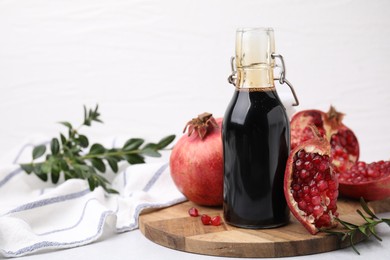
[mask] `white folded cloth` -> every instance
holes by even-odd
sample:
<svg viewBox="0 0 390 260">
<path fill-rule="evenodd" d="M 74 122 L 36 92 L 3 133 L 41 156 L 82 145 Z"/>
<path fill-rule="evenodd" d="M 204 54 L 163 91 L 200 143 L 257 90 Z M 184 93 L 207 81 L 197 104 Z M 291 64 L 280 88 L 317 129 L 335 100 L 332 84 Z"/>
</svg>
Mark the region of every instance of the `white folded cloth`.
<svg viewBox="0 0 390 260">
<path fill-rule="evenodd" d="M 28 175 L 19 167 L 18 163 L 26 163 L 31 161 L 31 153 L 33 146 L 42 143 L 33 138 L 33 140 L 27 141 L 0 160 L 0 257 L 16 257 L 43 250 L 51 250 L 75 247 L 90 243 L 102 236 L 104 229 L 111 229 L 117 233 L 138 229 L 138 217 L 143 210 L 167 207 L 185 201 L 185 197 L 178 191 L 171 178 L 168 163 L 163 160 L 134 165 L 123 164 L 117 174 L 107 172 L 106 176 L 112 183 L 111 187 L 117 190 L 120 194 L 108 194 L 100 187 L 91 192 L 86 180 L 71 179 L 56 185 L 49 182 L 43 182 L 33 174 Z"/>
</svg>

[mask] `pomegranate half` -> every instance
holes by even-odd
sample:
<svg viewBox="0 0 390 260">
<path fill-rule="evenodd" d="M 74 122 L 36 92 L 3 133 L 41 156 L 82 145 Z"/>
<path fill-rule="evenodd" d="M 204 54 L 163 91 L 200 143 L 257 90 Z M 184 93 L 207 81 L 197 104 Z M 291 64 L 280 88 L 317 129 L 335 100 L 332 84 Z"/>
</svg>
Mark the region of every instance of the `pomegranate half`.
<svg viewBox="0 0 390 260">
<path fill-rule="evenodd" d="M 359 145 L 358 140 L 353 131 L 342 122 L 344 115 L 331 106 L 327 113 L 319 110 L 304 110 L 295 114 L 291 120 L 291 148 L 293 149 L 301 143 L 315 137 L 311 129 L 310 130 L 310 125 L 315 125 L 322 136 L 323 136 L 331 143 L 331 151 L 332 163 L 336 171 L 345 171 L 358 161 L 359 155 Z"/>
<path fill-rule="evenodd" d="M 315 127 L 312 127 L 315 134 L 311 139 L 296 146 L 292 151 L 288 159 L 285 173 L 284 186 L 284 192 L 287 203 L 292 213 L 304 226 L 311 234 L 316 234 L 320 229 L 326 229 L 334 227 L 338 224 L 334 218 L 338 215 L 337 210 L 338 186 L 337 176 L 334 173 L 330 156 L 330 143 L 323 138 Z"/>
<path fill-rule="evenodd" d="M 362 197 L 367 201 L 372 201 L 385 199 L 390 197 L 390 161 L 385 161 L 381 160 L 383 161 L 373 162 L 368 164 L 360 161 L 353 166 L 348 170 L 340 173 L 338 177 L 339 181 L 339 189 L 340 195 L 352 198 L 358 199 Z"/>
</svg>

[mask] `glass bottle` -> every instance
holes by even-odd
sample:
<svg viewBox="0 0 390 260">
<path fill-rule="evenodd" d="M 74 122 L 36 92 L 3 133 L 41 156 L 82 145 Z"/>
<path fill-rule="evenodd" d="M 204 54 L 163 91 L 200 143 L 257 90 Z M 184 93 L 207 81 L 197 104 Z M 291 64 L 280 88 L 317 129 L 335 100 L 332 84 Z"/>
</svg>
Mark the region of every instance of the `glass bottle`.
<svg viewBox="0 0 390 260">
<path fill-rule="evenodd" d="M 236 88 L 231 101 L 225 113 L 222 130 L 224 161 L 224 203 L 223 208 L 225 221 L 232 225 L 247 228 L 268 228 L 280 226 L 286 224 L 289 219 L 289 212 L 284 195 L 283 186 L 285 168 L 290 149 L 290 133 L 289 122 L 285 108 L 282 104 L 275 89 L 273 70 L 275 65 L 274 48 L 274 34 L 272 28 L 247 28 L 236 30 L 236 54 L 235 58 L 236 70 Z"/>
</svg>

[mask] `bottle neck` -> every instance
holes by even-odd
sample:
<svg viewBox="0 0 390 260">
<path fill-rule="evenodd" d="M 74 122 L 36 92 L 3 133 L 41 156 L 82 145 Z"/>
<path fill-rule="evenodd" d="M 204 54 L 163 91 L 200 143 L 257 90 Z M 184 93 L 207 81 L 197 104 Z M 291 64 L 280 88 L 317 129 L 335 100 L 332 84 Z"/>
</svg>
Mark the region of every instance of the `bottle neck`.
<svg viewBox="0 0 390 260">
<path fill-rule="evenodd" d="M 246 68 L 237 68 L 237 76 L 236 87 L 240 89 L 242 88 L 261 89 L 272 89 L 275 87 L 274 83 L 274 79 L 273 70 L 267 66 L 251 66 Z"/>
</svg>

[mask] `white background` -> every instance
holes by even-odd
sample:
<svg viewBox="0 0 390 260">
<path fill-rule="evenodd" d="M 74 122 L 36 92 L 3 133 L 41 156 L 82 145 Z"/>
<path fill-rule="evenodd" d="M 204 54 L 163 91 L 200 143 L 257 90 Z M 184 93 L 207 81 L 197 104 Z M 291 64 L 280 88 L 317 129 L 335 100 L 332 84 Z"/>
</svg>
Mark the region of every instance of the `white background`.
<svg viewBox="0 0 390 260">
<path fill-rule="evenodd" d="M 83 104 L 92 107 L 99 103 L 104 125 L 96 125 L 84 132 L 96 138 L 117 135 L 145 138 L 153 142 L 170 133 L 179 134 L 188 120 L 205 111 L 222 116 L 233 93 L 233 86 L 228 84 L 226 79 L 230 72 L 230 57 L 234 55 L 235 31 L 237 27 L 269 26 L 275 29 L 276 51 L 284 55 L 287 68 L 287 77 L 294 85 L 301 101 L 300 109 L 314 108 L 327 110 L 330 104 L 346 113 L 345 123 L 355 130 L 361 144 L 361 159 L 370 161 L 390 158 L 390 81 L 390 1 L 375 1 L 327 0 L 323 1 L 299 0 L 288 1 L 276 0 L 237 1 L 141 0 L 69 0 L 65 1 L 33 0 L 0 0 L 0 156 L 29 134 L 44 134 L 50 137 L 65 129 L 55 122 L 67 120 L 77 125 L 82 120 Z M 288 89 L 282 85 L 280 92 Z"/>
<path fill-rule="evenodd" d="M 90 107 L 99 104 L 104 123 L 84 131 L 92 140 L 119 135 L 131 137 L 142 137 L 154 142 L 171 133 L 179 135 L 188 120 L 205 111 L 211 112 L 216 116 L 222 116 L 235 89 L 225 80 L 230 73 L 230 57 L 234 54 L 235 30 L 239 27 L 274 27 L 277 52 L 285 56 L 288 80 L 294 84 L 301 103 L 298 109 L 314 108 L 326 111 L 331 104 L 346 114 L 345 123 L 354 130 L 360 141 L 362 161 L 373 161 L 390 158 L 390 81 L 390 1 L 314 0 L 242 0 L 238 1 L 188 0 L 66 0 L 0 0 L 0 156 L 30 135 L 41 134 L 51 137 L 66 129 L 55 122 L 67 120 L 75 124 L 81 123 L 84 104 Z M 279 92 L 289 95 L 287 87 L 281 86 Z"/>
</svg>

